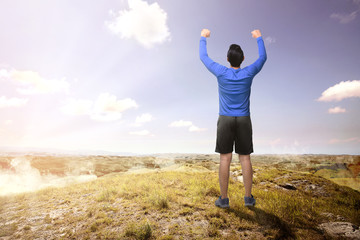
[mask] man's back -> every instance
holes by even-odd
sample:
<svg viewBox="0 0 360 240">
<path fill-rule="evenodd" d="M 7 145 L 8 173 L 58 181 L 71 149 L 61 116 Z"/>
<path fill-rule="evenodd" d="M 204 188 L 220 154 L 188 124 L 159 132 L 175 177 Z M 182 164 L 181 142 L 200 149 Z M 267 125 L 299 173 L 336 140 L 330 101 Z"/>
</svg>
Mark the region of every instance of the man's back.
<svg viewBox="0 0 360 240">
<path fill-rule="evenodd" d="M 211 72 L 216 76 L 218 80 L 219 102 L 219 115 L 228 116 L 250 116 L 250 97 L 252 81 L 254 77 L 262 68 L 267 58 L 264 43 L 262 37 L 258 37 L 257 40 L 259 51 L 259 58 L 252 64 L 242 69 L 228 68 L 215 62 L 208 57 L 206 45 L 206 38 L 201 36 L 199 52 L 201 60 L 208 69 Z"/>
</svg>

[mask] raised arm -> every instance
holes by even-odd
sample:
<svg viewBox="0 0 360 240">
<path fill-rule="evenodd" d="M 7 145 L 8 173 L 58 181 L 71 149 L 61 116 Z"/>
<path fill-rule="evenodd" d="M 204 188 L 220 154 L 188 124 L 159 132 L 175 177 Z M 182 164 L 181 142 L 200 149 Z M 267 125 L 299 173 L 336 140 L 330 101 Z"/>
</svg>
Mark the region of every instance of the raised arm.
<svg viewBox="0 0 360 240">
<path fill-rule="evenodd" d="M 255 30 L 250 33 L 252 33 L 252 37 L 256 39 L 257 41 L 259 54 L 259 58 L 252 64 L 249 67 L 248 65 L 248 69 L 252 75 L 256 75 L 262 68 L 267 59 L 267 56 L 264 44 L 260 30 Z"/>
<path fill-rule="evenodd" d="M 210 30 L 206 29 L 204 29 L 201 31 L 201 35 L 199 51 L 200 58 L 203 63 L 211 73 L 212 73 L 216 76 L 218 76 L 227 68 L 215 62 L 210 58 L 209 57 L 207 53 L 207 43 L 206 38 L 210 37 Z"/>
</svg>

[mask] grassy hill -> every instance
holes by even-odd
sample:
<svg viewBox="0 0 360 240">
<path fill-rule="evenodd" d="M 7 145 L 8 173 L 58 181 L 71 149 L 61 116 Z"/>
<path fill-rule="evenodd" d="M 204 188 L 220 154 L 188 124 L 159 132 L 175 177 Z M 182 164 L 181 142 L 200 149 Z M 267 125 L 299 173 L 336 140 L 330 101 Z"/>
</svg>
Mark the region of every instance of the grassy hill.
<svg viewBox="0 0 360 240">
<path fill-rule="evenodd" d="M 214 206 L 214 202 L 219 195 L 217 168 L 218 162 L 208 156 L 172 159 L 172 164 L 152 158 L 133 158 L 134 162 L 125 161 L 129 164 L 122 164 L 123 171 L 106 171 L 118 164 L 120 169 L 121 159 L 116 161 L 115 157 L 110 159 L 103 157 L 100 177 L 93 181 L 59 188 L 53 187 L 34 192 L 0 197 L 0 239 L 334 239 L 325 234 L 320 225 L 329 222 L 350 222 L 356 227 L 360 225 L 360 192 L 345 186 L 341 186 L 323 177 L 312 173 L 314 166 L 303 165 L 304 169 L 292 165 L 295 160 L 286 165 L 262 160 L 258 158 L 253 161 L 254 175 L 253 194 L 257 200 L 257 206 L 248 209 L 243 204 L 244 188 L 240 181 L 241 167 L 237 163 L 232 163 L 229 191 L 230 209 L 219 209 Z M 61 166 L 55 164 L 57 170 L 61 172 Z M 133 168 L 134 163 L 144 167 Z M 34 165 L 42 165 L 33 159 Z M 115 163 L 108 165 L 108 161 Z"/>
</svg>

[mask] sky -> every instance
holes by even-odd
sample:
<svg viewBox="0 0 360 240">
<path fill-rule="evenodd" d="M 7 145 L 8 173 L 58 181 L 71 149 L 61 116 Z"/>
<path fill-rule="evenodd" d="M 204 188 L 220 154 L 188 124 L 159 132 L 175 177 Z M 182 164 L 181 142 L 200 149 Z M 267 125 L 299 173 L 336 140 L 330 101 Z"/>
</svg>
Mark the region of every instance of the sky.
<svg viewBox="0 0 360 240">
<path fill-rule="evenodd" d="M 198 50 L 201 29 L 207 28 L 212 32 L 208 42 L 208 53 L 213 60 L 227 66 L 226 53 L 231 43 L 238 43 L 244 51 L 245 57 L 242 67 L 248 66 L 258 58 L 257 41 L 251 37 L 251 30 L 260 29 L 264 39 L 268 58 L 262 70 L 253 80 L 250 109 L 253 126 L 254 154 L 360 154 L 360 43 L 360 0 L 228 0 L 224 1 L 206 0 L 189 1 L 161 0 L 110 0 L 106 1 L 36 0 L 30 1 L 2 0 L 0 10 L 0 149 L 57 149 L 63 151 L 102 151 L 147 154 L 154 153 L 214 153 L 218 112 L 218 94 L 216 78 L 205 68 L 199 59 Z"/>
</svg>

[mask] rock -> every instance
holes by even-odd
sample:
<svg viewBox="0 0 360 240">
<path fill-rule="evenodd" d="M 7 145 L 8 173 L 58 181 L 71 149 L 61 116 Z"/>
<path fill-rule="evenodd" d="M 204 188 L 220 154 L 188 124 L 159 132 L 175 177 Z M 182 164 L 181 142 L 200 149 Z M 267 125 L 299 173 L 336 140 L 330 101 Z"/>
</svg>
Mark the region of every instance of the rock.
<svg viewBox="0 0 360 240">
<path fill-rule="evenodd" d="M 306 191 L 311 191 L 317 189 L 319 186 L 315 184 L 308 184 L 310 185 L 306 185 L 304 189 Z"/>
<path fill-rule="evenodd" d="M 329 197 L 331 195 L 325 190 L 324 190 L 323 186 L 319 186 L 318 184 L 309 184 L 311 185 L 306 185 L 304 188 L 305 191 L 310 192 L 315 196 Z"/>
<path fill-rule="evenodd" d="M 291 181 L 292 183 L 293 184 L 297 186 L 298 185 L 302 185 L 307 184 L 310 182 L 307 180 L 295 180 Z"/>
<path fill-rule="evenodd" d="M 359 226 L 357 226 L 351 223 L 347 222 L 329 222 L 327 223 L 323 223 L 319 225 L 319 228 L 331 237 L 336 238 L 359 240 L 360 240 L 360 233 Z"/>
<path fill-rule="evenodd" d="M 335 216 L 334 214 L 326 212 L 322 212 L 324 213 L 320 213 L 321 215 L 331 219 L 335 219 L 335 217 L 337 221 L 343 221 L 343 222 L 347 220 L 342 216 L 341 215 L 337 215 Z"/>
<path fill-rule="evenodd" d="M 344 221 L 347 220 L 343 217 L 339 215 L 337 215 L 336 218 L 338 221 Z"/>
<path fill-rule="evenodd" d="M 274 178 L 274 181 L 277 181 L 283 178 L 287 178 L 290 176 L 287 174 L 285 175 L 284 175 Z"/>
<path fill-rule="evenodd" d="M 294 185 L 289 183 L 286 183 L 284 184 L 278 186 L 285 188 L 286 189 L 292 190 L 296 190 L 297 189 Z"/>
<path fill-rule="evenodd" d="M 237 176 L 237 180 L 241 182 L 243 182 L 243 176 Z"/>
<path fill-rule="evenodd" d="M 316 168 L 316 170 L 325 169 L 336 170 L 341 169 L 345 169 L 346 171 L 347 167 L 346 163 L 335 163 L 335 164 L 328 166 L 320 166 Z"/>
</svg>

